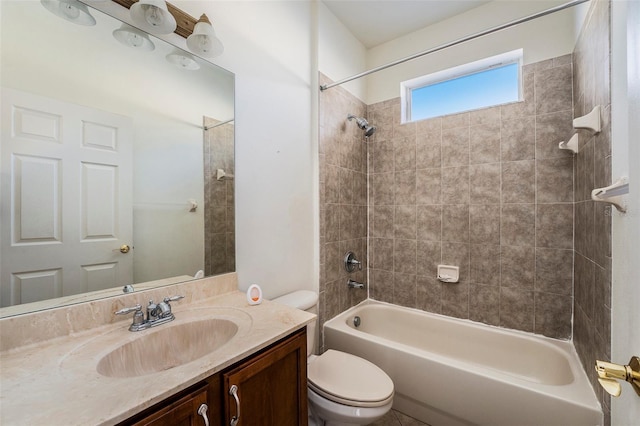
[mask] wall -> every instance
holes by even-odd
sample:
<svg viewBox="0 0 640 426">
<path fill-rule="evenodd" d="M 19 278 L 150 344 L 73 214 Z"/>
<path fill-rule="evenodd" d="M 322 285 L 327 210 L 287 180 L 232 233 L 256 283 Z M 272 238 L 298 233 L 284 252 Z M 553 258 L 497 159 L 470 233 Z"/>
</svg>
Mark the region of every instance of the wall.
<svg viewBox="0 0 640 426">
<path fill-rule="evenodd" d="M 195 199 L 199 204 L 203 204 L 203 179 L 202 129 L 194 125 L 189 125 L 173 117 L 160 117 L 155 114 L 135 112 L 136 137 L 133 149 L 134 164 L 133 179 L 134 195 L 133 204 L 134 254 L 134 282 L 143 282 L 178 275 L 193 275 L 199 270 L 204 268 L 204 208 L 190 213 L 188 199 Z M 193 120 L 202 120 L 202 115 L 194 116 Z M 168 247 L 179 248 L 171 251 Z"/>
<path fill-rule="evenodd" d="M 573 160 L 570 155 L 557 149 L 557 144 L 571 130 L 571 55 L 524 66 L 524 102 L 400 125 L 399 99 L 369 105 L 369 119 L 379 129 L 370 142 L 370 274 L 371 296 L 376 299 L 414 308 L 564 339 L 571 338 L 573 218 Z M 459 284 L 442 284 L 437 279 L 436 265 L 441 263 L 460 266 Z"/>
<path fill-rule="evenodd" d="M 571 57 L 548 59 L 571 51 L 587 7 L 581 6 L 470 43 L 424 60 L 413 61 L 367 77 L 368 117 L 379 129 L 369 143 L 369 236 L 370 296 L 405 305 L 563 338 L 571 338 L 572 298 L 572 160 L 570 155 L 556 149 L 558 142 L 571 134 Z M 526 90 L 527 102 L 500 109 L 480 111 L 460 117 L 421 123 L 414 128 L 399 126 L 399 81 L 436 70 L 524 46 L 528 72 Z M 521 1 L 517 2 L 493 2 L 464 14 L 368 50 L 366 55 L 369 68 L 557 4 Z M 462 202 L 444 185 L 429 193 L 419 179 L 442 180 L 443 170 L 450 175 L 461 170 L 453 158 L 462 152 L 449 146 L 450 163 L 441 163 L 450 138 L 465 133 L 467 151 L 464 169 L 473 173 L 467 184 L 482 176 L 497 183 L 498 190 L 487 200 L 481 200 L 483 186 Z M 452 254 L 464 254 L 462 286 L 443 288 L 435 279 L 434 262 L 424 260 L 431 248 L 438 261 Z M 341 78 L 361 71 L 352 50 L 328 42 L 323 45 L 332 55 L 320 56 L 320 69 L 334 71 L 334 61 L 353 65 L 350 74 L 329 74 Z M 343 93 L 329 106 L 329 93 L 339 88 L 334 88 L 321 94 L 321 142 L 327 127 L 344 125 L 340 98 L 348 95 Z M 562 210 L 565 221 L 559 225 L 563 235 L 554 241 L 536 241 L 536 230 L 554 234 L 554 224 L 542 220 L 548 217 L 549 210 Z M 539 95 L 555 90 L 545 86 L 545 80 L 554 75 L 561 90 L 554 94 L 563 99 L 554 105 L 553 95 L 547 97 L 549 105 L 534 105 L 535 89 Z M 322 270 L 340 268 L 340 262 L 321 257 Z M 530 145 L 520 154 L 512 152 L 509 145 L 530 141 Z M 441 197 L 448 197 L 456 208 L 442 214 Z M 563 176 L 568 184 L 556 190 L 550 184 L 556 176 Z M 440 228 L 432 232 L 427 222 L 439 214 Z M 510 237 L 500 234 L 500 218 L 503 213 Z M 434 155 L 426 150 L 438 138 L 437 147 L 444 150 Z M 527 216 L 528 226 L 518 227 L 519 214 Z M 429 126 L 441 125 L 439 137 L 429 131 Z M 553 267 L 559 267 L 562 280 L 555 280 Z M 382 190 L 382 200 L 375 204 L 376 188 Z M 483 229 L 478 221 L 496 224 L 493 228 Z M 336 299 L 324 312 L 334 311 L 340 299 Z M 342 296 L 342 309 L 349 306 L 348 297 Z M 403 194 L 398 187 L 417 185 Z M 517 182 L 515 176 L 525 173 L 525 182 Z M 462 227 L 463 236 L 455 236 L 458 224 Z M 514 237 L 525 228 L 527 237 Z M 507 156 L 501 160 L 501 142 Z M 333 280 L 321 275 L 321 284 Z M 543 195 L 536 205 L 538 187 Z M 321 248 L 326 233 L 324 229 L 321 233 Z M 340 86 L 358 95 L 353 88 Z"/>
<path fill-rule="evenodd" d="M 364 100 L 369 105 L 399 96 L 400 82 L 434 72 L 517 49 L 524 48 L 524 64 L 530 64 L 572 52 L 577 35 L 575 32 L 576 24 L 582 18 L 578 12 L 586 6 L 581 5 L 464 43 L 377 73 L 367 77 L 367 96 Z M 532 14 L 567 2 L 563 0 L 542 1 L 517 0 L 513 1 L 493 1 L 451 18 L 375 47 L 367 51 L 367 68 L 373 68 L 393 61 Z"/>
<path fill-rule="evenodd" d="M 347 114 L 366 117 L 366 106 L 363 101 L 366 89 L 366 79 L 359 79 L 319 93 L 319 156 L 320 202 L 319 209 L 320 223 L 319 236 L 320 258 L 319 304 L 320 326 L 327 320 L 367 297 L 367 290 L 347 289 L 347 282 L 349 278 L 366 284 L 368 275 L 367 266 L 367 182 L 366 178 L 367 148 L 362 132 L 354 122 L 347 122 Z M 366 67 L 366 49 L 327 8 L 322 2 L 318 2 L 318 43 L 319 85 L 325 84 L 363 71 Z M 344 268 L 344 257 L 347 251 L 353 251 L 364 266 L 362 270 L 348 275 Z M 324 346 L 320 334 L 320 349 Z"/>
<path fill-rule="evenodd" d="M 576 184 L 575 223 L 574 304 L 574 344 L 593 387 L 600 398 L 607 420 L 610 412 L 610 398 L 597 382 L 597 375 L 592 366 L 596 359 L 611 360 L 611 228 L 612 206 L 591 201 L 591 189 L 611 185 L 611 109 L 609 68 L 610 64 L 610 2 L 606 0 L 594 0 L 574 52 L 574 118 L 590 112 L 596 104 L 602 106 L 603 130 L 595 136 L 587 131 L 579 131 L 580 149 L 576 157 L 575 180 Z"/>
<path fill-rule="evenodd" d="M 240 289 L 245 290 L 253 283 L 260 284 L 267 299 L 298 289 L 317 289 L 319 259 L 316 232 L 317 212 L 314 213 L 314 201 L 319 197 L 313 183 L 318 177 L 317 152 L 310 118 L 318 113 L 311 101 L 316 71 L 311 70 L 312 59 L 316 54 L 311 32 L 316 18 L 309 2 L 265 1 L 176 1 L 176 5 L 195 17 L 205 12 L 210 17 L 225 48 L 224 54 L 212 61 L 235 73 L 236 101 L 235 111 L 236 125 L 236 262 Z"/>
<path fill-rule="evenodd" d="M 308 2 L 270 1 L 222 2 L 188 1 L 177 0 L 175 4 L 195 17 L 205 11 L 214 23 L 218 35 L 225 43 L 225 53 L 212 61 L 236 73 L 236 150 L 238 167 L 236 171 L 237 207 L 236 227 L 237 267 L 241 290 L 254 282 L 262 284 L 268 298 L 296 289 L 318 289 L 319 271 L 318 235 L 315 231 L 318 211 L 314 210 L 314 201 L 318 196 L 313 181 L 319 177 L 314 130 L 311 125 L 311 118 L 318 113 L 312 100 L 317 86 L 313 85 L 316 73 L 310 66 L 317 57 L 321 58 L 320 70 L 333 79 L 345 77 L 342 72 L 361 72 L 361 47 L 350 41 L 334 43 L 322 28 L 339 31 L 320 22 L 320 45 L 334 51 L 343 51 L 346 42 L 349 48 L 330 61 L 337 65 L 347 56 L 348 69 L 329 66 L 324 52 L 319 54 L 310 31 L 323 13 L 324 5 L 318 4 L 319 16 L 315 15 Z"/>
<path fill-rule="evenodd" d="M 319 154 L 320 162 L 320 303 L 320 327 L 327 320 L 367 298 L 367 289 L 349 289 L 346 282 L 350 278 L 362 283 L 367 283 L 367 147 L 363 134 L 354 121 L 349 122 L 346 117 L 349 113 L 363 118 L 366 114 L 366 105 L 342 87 L 338 87 L 321 93 L 320 100 Z M 344 267 L 344 258 L 347 251 L 353 251 L 362 264 L 362 270 L 348 274 Z M 322 84 L 331 83 L 330 79 L 321 74 L 319 79 Z M 321 339 L 320 348 L 324 345 Z"/>
<path fill-rule="evenodd" d="M 353 36 L 349 30 L 344 26 L 322 2 L 318 2 L 318 20 L 319 26 L 318 49 L 318 63 L 323 74 L 334 81 L 362 72 L 366 69 L 366 57 L 367 51 L 363 44 Z M 366 79 L 357 79 L 340 86 L 359 99 L 366 99 Z"/>
</svg>

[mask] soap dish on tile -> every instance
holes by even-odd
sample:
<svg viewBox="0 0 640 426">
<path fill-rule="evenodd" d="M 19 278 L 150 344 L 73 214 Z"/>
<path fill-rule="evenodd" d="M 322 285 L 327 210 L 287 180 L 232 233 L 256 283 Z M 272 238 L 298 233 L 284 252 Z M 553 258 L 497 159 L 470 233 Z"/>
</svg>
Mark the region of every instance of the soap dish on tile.
<svg viewBox="0 0 640 426">
<path fill-rule="evenodd" d="M 459 280 L 459 267 L 450 265 L 438 265 L 437 270 L 437 279 L 442 282 L 447 283 L 457 283 Z"/>
</svg>

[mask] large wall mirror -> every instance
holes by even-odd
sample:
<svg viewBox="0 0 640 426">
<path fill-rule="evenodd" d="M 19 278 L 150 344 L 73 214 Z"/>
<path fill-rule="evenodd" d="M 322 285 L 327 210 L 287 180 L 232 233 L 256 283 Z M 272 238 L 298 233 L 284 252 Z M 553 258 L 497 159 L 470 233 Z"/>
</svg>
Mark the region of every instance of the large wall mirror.
<svg viewBox="0 0 640 426">
<path fill-rule="evenodd" d="M 193 56 L 169 43 L 149 35 L 154 50 L 131 49 L 113 36 L 123 23 L 108 14 L 88 8 L 97 25 L 91 26 L 76 25 L 51 13 L 38 1 L 0 1 L 2 117 L 0 171 L 0 317 L 122 294 L 125 284 L 137 290 L 235 270 L 234 211 L 234 74 Z"/>
</svg>

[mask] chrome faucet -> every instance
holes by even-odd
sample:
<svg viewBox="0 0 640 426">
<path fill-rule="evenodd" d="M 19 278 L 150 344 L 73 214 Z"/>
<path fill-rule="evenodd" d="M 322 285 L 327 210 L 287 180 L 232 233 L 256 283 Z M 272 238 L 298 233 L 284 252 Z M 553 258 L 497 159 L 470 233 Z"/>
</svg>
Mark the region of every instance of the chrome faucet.
<svg viewBox="0 0 640 426">
<path fill-rule="evenodd" d="M 146 318 L 142 311 L 142 306 L 138 304 L 132 307 L 120 309 L 114 313 L 117 315 L 124 315 L 133 312 L 133 321 L 129 328 L 129 331 L 140 331 L 169 322 L 176 318 L 172 312 L 170 302 L 181 300 L 185 296 L 175 296 L 166 298 L 161 302 L 156 304 L 150 299 L 146 309 Z"/>
<path fill-rule="evenodd" d="M 347 283 L 348 287 L 349 288 L 365 289 L 365 284 L 349 279 Z"/>
</svg>

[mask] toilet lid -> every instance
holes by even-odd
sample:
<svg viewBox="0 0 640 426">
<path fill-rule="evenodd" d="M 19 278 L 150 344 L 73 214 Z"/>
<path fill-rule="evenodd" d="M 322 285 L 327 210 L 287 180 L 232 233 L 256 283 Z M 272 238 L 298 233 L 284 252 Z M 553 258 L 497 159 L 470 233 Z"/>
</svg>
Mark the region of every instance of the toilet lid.
<svg viewBox="0 0 640 426">
<path fill-rule="evenodd" d="M 335 402 L 351 406 L 368 407 L 381 406 L 391 401 L 394 390 L 393 383 L 386 373 L 374 364 L 362 358 L 343 352 L 332 350 L 328 350 L 308 365 L 308 380 L 310 388 L 317 393 Z"/>
</svg>

